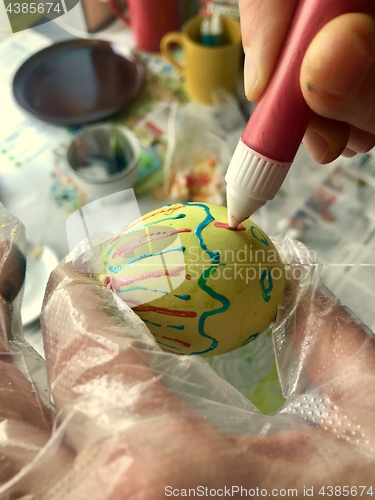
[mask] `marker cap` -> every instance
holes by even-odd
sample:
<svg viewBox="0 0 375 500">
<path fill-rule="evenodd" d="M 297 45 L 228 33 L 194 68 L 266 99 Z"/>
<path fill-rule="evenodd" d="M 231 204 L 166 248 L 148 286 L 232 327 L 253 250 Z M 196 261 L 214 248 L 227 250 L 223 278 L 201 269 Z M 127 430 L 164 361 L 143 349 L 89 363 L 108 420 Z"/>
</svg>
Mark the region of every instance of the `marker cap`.
<svg viewBox="0 0 375 500">
<path fill-rule="evenodd" d="M 240 138 L 228 168 L 225 178 L 227 187 L 228 224 L 235 228 L 240 222 L 248 218 L 259 208 L 275 196 L 283 182 L 289 170 L 291 163 L 277 162 L 258 153 L 249 147 Z"/>
</svg>

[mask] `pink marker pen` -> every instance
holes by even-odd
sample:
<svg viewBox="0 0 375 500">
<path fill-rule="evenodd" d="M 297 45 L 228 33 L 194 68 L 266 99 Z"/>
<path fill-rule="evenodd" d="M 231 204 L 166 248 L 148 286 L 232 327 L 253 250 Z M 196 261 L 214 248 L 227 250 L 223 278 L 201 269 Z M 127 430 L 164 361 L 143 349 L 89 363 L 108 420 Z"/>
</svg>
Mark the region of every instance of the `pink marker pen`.
<svg viewBox="0 0 375 500">
<path fill-rule="evenodd" d="M 330 20 L 342 14 L 352 12 L 363 12 L 368 0 L 301 0 L 298 4 L 273 75 L 267 87 L 252 113 L 230 163 L 225 178 L 227 189 L 228 222 L 231 227 L 235 227 L 241 222 L 249 217 L 259 208 L 274 197 L 284 180 L 297 152 L 312 115 L 312 112 L 303 98 L 300 86 L 300 69 L 305 52 L 317 32 Z"/>
</svg>

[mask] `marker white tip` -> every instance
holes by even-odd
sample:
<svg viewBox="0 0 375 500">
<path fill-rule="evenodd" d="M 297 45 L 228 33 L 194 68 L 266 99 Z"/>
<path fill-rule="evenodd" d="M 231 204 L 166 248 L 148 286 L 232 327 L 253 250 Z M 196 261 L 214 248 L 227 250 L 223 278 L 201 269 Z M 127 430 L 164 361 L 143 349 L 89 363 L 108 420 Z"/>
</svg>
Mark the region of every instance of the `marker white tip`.
<svg viewBox="0 0 375 500">
<path fill-rule="evenodd" d="M 227 185 L 227 196 L 228 218 L 228 224 L 231 228 L 235 228 L 242 222 L 251 216 L 258 209 L 265 204 L 265 200 L 259 200 L 247 197 L 242 193 L 240 193 L 229 185 Z"/>
</svg>

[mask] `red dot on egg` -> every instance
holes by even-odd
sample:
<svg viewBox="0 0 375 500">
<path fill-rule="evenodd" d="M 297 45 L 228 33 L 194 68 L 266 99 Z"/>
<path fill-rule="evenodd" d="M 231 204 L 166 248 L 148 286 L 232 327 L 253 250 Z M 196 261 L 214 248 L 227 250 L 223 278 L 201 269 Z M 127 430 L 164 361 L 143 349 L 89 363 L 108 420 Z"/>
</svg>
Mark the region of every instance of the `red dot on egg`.
<svg viewBox="0 0 375 500">
<path fill-rule="evenodd" d="M 192 279 L 191 276 L 192 275 L 186 274 L 186 278 L 187 280 L 191 280 Z"/>
</svg>

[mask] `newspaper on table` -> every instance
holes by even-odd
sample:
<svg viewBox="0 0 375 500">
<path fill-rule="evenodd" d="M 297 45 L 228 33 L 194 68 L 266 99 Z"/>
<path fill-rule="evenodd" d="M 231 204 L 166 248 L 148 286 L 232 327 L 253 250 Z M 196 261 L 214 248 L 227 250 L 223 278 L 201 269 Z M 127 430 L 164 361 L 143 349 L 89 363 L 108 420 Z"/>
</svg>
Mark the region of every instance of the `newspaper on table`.
<svg viewBox="0 0 375 500">
<path fill-rule="evenodd" d="M 375 156 L 370 153 L 359 155 L 351 159 L 340 158 L 330 165 L 322 166 L 314 163 L 305 150 L 301 149 L 285 183 L 275 199 L 254 215 L 254 219 L 269 234 L 285 232 L 292 237 L 301 241 L 307 246 L 320 270 L 321 278 L 337 297 L 371 328 L 375 330 L 375 310 L 372 305 L 375 296 Z"/>
</svg>

